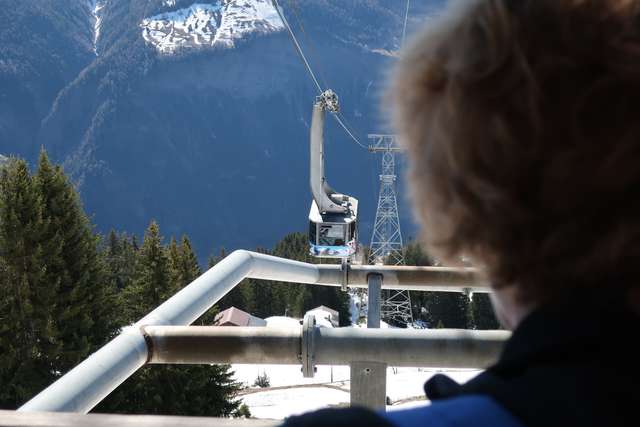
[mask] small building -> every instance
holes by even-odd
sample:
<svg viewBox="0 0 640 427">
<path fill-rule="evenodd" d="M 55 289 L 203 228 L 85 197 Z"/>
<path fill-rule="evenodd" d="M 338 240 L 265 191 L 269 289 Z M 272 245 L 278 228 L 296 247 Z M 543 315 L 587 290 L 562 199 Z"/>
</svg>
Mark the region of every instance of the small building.
<svg viewBox="0 0 640 427">
<path fill-rule="evenodd" d="M 235 307 L 231 307 L 221 312 L 214 318 L 214 326 L 266 326 L 267 322 L 263 319 L 253 316 L 246 312 Z"/>
<path fill-rule="evenodd" d="M 325 318 L 330 322 L 333 327 L 339 327 L 339 312 L 323 305 L 320 306 L 308 311 L 307 314 L 311 314 L 315 315 L 316 319 L 321 318 Z"/>
</svg>

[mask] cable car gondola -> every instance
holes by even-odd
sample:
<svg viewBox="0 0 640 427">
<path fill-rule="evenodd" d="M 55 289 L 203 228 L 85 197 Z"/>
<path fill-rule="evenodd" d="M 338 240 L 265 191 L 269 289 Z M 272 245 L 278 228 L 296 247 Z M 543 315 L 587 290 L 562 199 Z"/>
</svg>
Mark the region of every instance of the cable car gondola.
<svg viewBox="0 0 640 427">
<path fill-rule="evenodd" d="M 339 116 L 339 103 L 337 95 L 330 89 L 323 91 L 279 5 L 277 0 L 272 0 L 272 4 L 277 12 L 320 95 L 316 97 L 313 109 L 310 140 L 310 181 L 313 200 L 309 215 L 309 232 L 310 254 L 315 257 L 332 258 L 341 258 L 344 266 L 348 262 L 350 257 L 356 254 L 358 248 L 357 237 L 357 212 L 358 202 L 355 198 L 335 192 L 327 183 L 324 172 L 323 131 L 326 111 L 333 113 L 337 121 L 357 144 L 366 149 L 357 139 Z"/>
<path fill-rule="evenodd" d="M 321 214 L 315 201 L 312 201 L 309 217 L 309 232 L 310 254 L 315 257 L 336 258 L 347 258 L 355 255 L 357 248 L 357 199 L 346 196 L 345 205 L 349 207 L 349 214 L 343 214 L 329 213 Z"/>
<path fill-rule="evenodd" d="M 357 218 L 358 200 L 353 197 L 337 193 L 328 185 L 324 172 L 324 139 L 323 135 L 325 112 L 337 113 L 339 109 L 339 103 L 337 95 L 331 90 L 327 90 L 315 99 L 313 111 L 310 139 L 310 183 L 313 199 L 309 214 L 309 232 L 310 254 L 316 257 L 346 259 L 356 254 L 357 248 Z"/>
</svg>

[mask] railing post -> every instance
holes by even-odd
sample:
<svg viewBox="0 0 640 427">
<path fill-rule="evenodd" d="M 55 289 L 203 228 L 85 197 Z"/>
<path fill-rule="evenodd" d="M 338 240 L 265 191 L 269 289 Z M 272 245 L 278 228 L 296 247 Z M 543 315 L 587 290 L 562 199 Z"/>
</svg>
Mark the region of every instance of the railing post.
<svg viewBox="0 0 640 427">
<path fill-rule="evenodd" d="M 353 361 L 350 366 L 350 377 L 351 381 L 350 392 L 350 400 L 351 406 L 361 406 L 377 410 L 384 410 L 386 407 L 386 376 L 387 364 L 375 362 L 363 362 Z M 367 328 L 380 328 L 380 317 L 381 305 L 380 296 L 382 285 L 383 276 L 379 274 L 370 274 L 367 279 L 368 281 L 368 307 Z"/>
<path fill-rule="evenodd" d="M 381 296 L 381 291 L 383 276 L 380 274 L 369 274 L 367 278 L 368 284 L 368 301 L 367 324 L 367 328 L 380 328 Z"/>
</svg>

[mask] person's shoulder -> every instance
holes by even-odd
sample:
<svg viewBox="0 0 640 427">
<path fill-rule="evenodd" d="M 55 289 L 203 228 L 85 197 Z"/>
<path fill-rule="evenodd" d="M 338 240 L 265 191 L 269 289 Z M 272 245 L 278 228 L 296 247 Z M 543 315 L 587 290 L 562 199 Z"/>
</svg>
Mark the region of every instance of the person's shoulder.
<svg viewBox="0 0 640 427">
<path fill-rule="evenodd" d="M 324 427 L 328 426 L 337 427 L 354 427 L 358 426 L 377 427 L 393 427 L 393 424 L 384 417 L 377 413 L 367 409 L 355 407 L 353 408 L 331 409 L 324 409 L 313 412 L 291 417 L 285 420 L 283 427 Z"/>
<path fill-rule="evenodd" d="M 284 423 L 284 427 L 313 427 L 317 426 L 350 427 L 360 426 L 377 427 L 414 427 L 418 426 L 431 427 L 462 427 L 467 426 L 482 427 L 486 426 L 497 427 L 523 427 L 520 422 L 490 397 L 475 395 L 459 397 L 435 401 L 431 405 L 422 407 L 385 413 L 378 413 L 362 408 L 326 409 L 289 418 Z"/>
<path fill-rule="evenodd" d="M 469 395 L 435 401 L 430 405 L 417 408 L 389 412 L 383 415 L 386 420 L 395 427 L 409 427 L 418 426 L 433 427 L 468 426 L 481 427 L 485 426 L 500 427 L 522 427 L 521 423 L 510 413 L 490 397 L 479 395 Z"/>
</svg>

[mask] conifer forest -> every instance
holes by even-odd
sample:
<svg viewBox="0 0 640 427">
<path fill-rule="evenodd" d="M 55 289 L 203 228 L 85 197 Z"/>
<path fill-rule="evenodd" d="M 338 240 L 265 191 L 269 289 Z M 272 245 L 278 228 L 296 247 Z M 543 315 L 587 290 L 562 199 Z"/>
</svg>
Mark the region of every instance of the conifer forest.
<svg viewBox="0 0 640 427">
<path fill-rule="evenodd" d="M 124 327 L 131 325 L 204 272 L 188 236 L 163 236 L 159 224 L 152 219 L 143 237 L 113 230 L 106 235 L 97 233 L 71 181 L 60 166 L 52 163 L 43 149 L 36 166 L 30 167 L 23 159 L 11 158 L 0 169 L 0 409 L 15 409 L 61 376 L 116 335 Z M 216 416 L 233 416 L 238 410 L 237 395 L 244 385 L 234 380 L 230 365 L 212 366 L 154 366 L 141 369 L 94 409 L 95 412 Z M 350 295 L 337 288 L 245 280 L 195 323 L 210 326 L 217 311 L 233 306 L 259 317 L 279 316 L 302 317 L 307 310 L 323 304 L 340 312 L 340 325 L 350 325 Z M 474 295 L 472 300 L 461 294 L 412 292 L 413 318 L 422 320 L 427 327 L 494 329 L 498 327 L 486 295 Z M 256 248 L 260 252 L 307 262 L 319 262 L 308 255 L 307 235 L 294 232 L 285 236 L 271 249 Z M 431 265 L 432 261 L 419 244 L 412 242 L 405 247 L 407 265 Z M 226 255 L 213 241 L 207 268 L 214 265 Z"/>
</svg>

